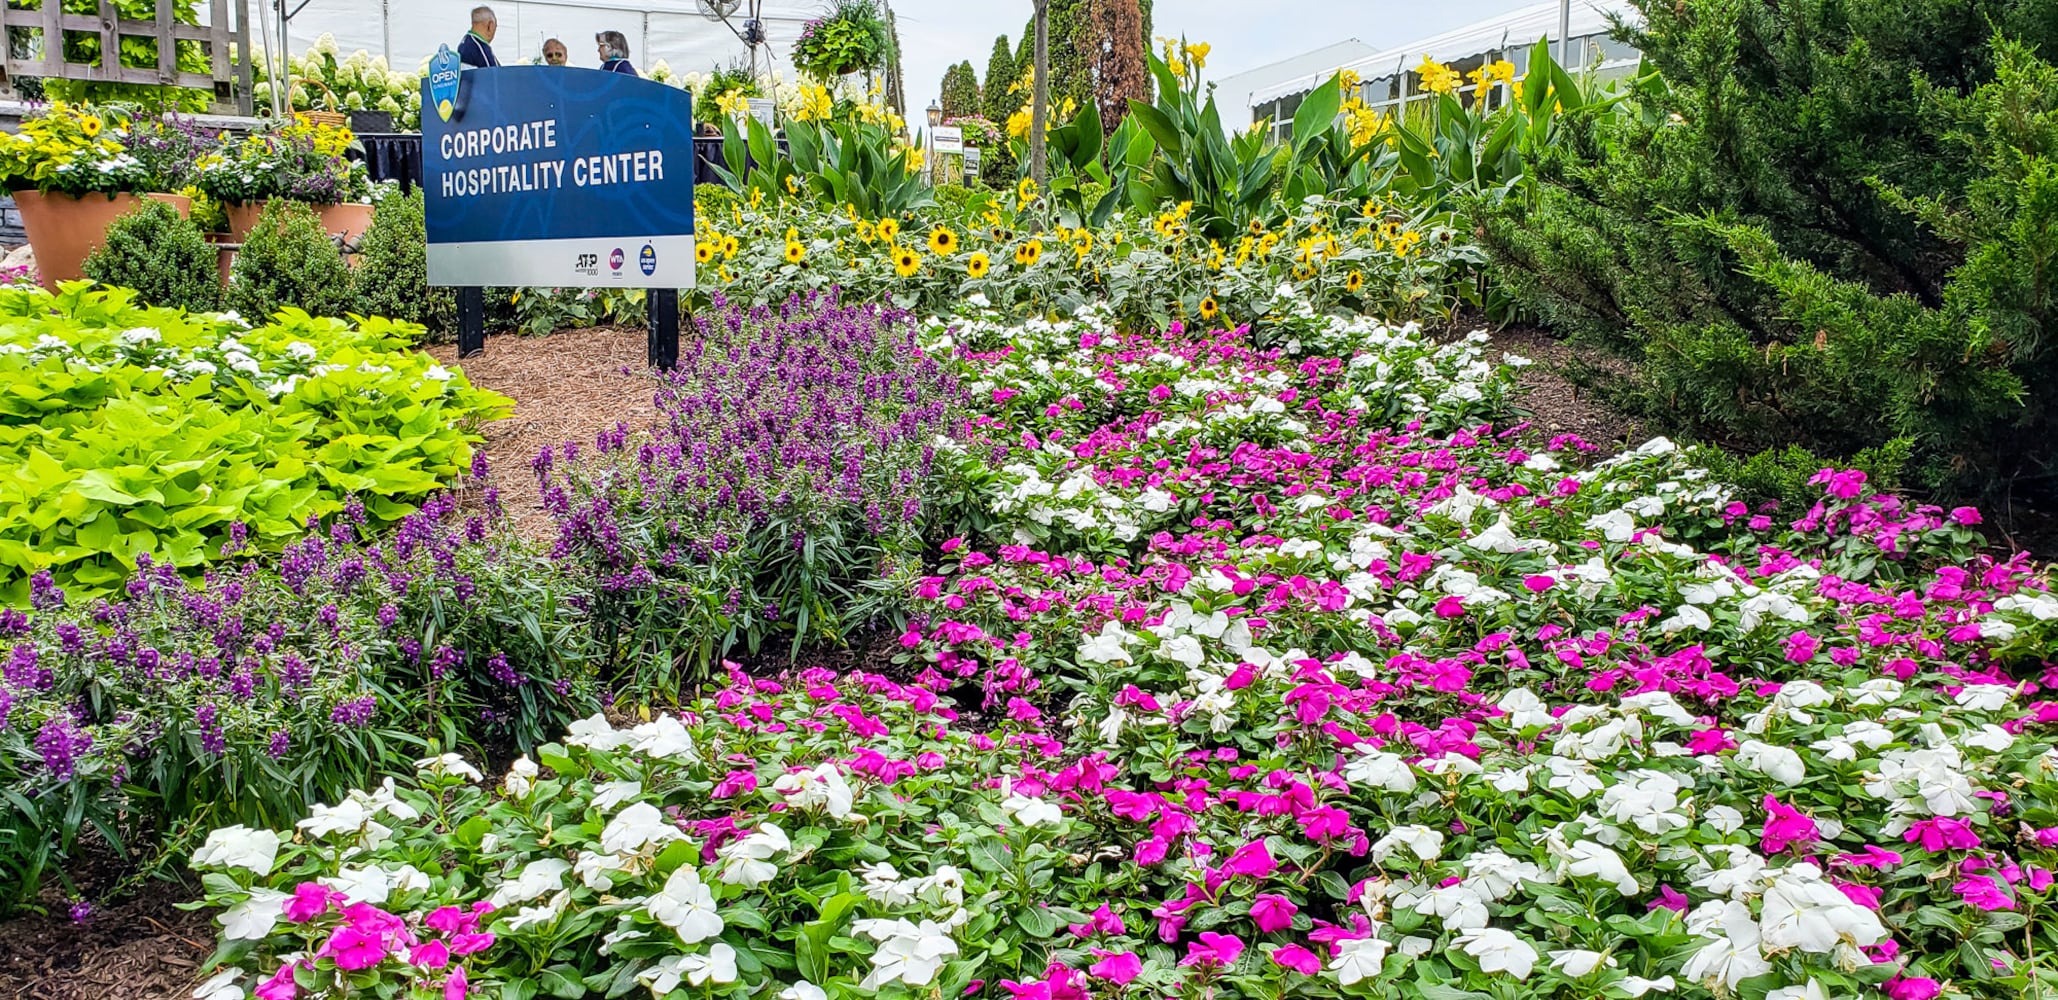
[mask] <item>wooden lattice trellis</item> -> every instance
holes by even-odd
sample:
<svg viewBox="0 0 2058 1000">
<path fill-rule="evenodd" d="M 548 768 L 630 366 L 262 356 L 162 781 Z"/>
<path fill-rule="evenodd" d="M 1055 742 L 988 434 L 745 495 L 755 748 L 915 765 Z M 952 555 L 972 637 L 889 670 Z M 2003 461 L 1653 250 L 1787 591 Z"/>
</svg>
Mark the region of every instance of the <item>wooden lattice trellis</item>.
<svg viewBox="0 0 2058 1000">
<path fill-rule="evenodd" d="M 0 0 L 0 38 L 9 42 L 0 81 L 0 94 L 11 96 L 16 76 L 187 88 L 211 92 L 216 112 L 248 115 L 252 111 L 249 18 L 249 0 L 209 0 L 209 25 L 177 23 L 172 0 L 157 0 L 154 20 L 123 19 L 111 0 L 99 0 L 96 14 L 65 13 L 62 0 L 42 0 L 40 10 L 15 10 Z M 120 41 L 123 37 L 147 38 L 155 41 L 157 60 L 156 67 L 121 66 Z M 97 63 L 66 62 L 62 40 L 65 33 L 89 34 L 99 37 L 100 55 Z M 199 42 L 205 49 L 210 72 L 181 71 L 178 67 L 178 41 Z M 21 29 L 40 34 L 42 59 L 14 57 L 13 37 Z"/>
</svg>

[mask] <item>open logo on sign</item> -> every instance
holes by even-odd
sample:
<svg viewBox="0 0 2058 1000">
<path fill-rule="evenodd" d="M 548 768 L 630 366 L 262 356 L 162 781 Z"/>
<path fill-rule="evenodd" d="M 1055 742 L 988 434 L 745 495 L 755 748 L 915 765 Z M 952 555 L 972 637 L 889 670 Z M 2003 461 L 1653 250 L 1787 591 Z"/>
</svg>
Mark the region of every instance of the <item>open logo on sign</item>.
<svg viewBox="0 0 2058 1000">
<path fill-rule="evenodd" d="M 647 276 L 654 275 L 656 268 L 656 253 L 652 244 L 644 244 L 639 253 L 639 264 L 643 274 Z"/>
<path fill-rule="evenodd" d="M 459 59 L 446 44 L 441 46 L 430 62 L 428 84 L 431 102 L 441 120 L 448 122 L 454 112 L 462 68 Z"/>
</svg>

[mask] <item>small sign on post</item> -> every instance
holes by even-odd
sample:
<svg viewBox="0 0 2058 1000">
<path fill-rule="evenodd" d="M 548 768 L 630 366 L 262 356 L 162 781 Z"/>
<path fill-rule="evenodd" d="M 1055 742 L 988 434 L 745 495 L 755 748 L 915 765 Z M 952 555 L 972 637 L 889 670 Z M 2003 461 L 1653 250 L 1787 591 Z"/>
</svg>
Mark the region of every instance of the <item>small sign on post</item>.
<svg viewBox="0 0 2058 1000">
<path fill-rule="evenodd" d="M 769 131 L 776 131 L 776 115 L 777 107 L 775 99 L 765 98 L 746 98 L 750 117 L 757 120 Z"/>
<path fill-rule="evenodd" d="M 625 74 L 560 67 L 526 66 L 477 69 L 450 81 L 435 74 L 433 66 L 424 85 L 423 177 L 429 284 L 461 288 L 460 303 L 479 303 L 475 289 L 486 285 L 647 288 L 652 290 L 650 362 L 666 366 L 677 361 L 677 289 L 695 285 L 691 95 L 681 90 Z M 460 353 L 483 351 L 483 308 L 460 308 Z"/>
<path fill-rule="evenodd" d="M 931 130 L 931 142 L 933 153 L 961 153 L 964 149 L 962 128 L 958 126 L 937 126 Z"/>
<path fill-rule="evenodd" d="M 981 150 L 976 147 L 969 147 L 964 150 L 963 157 L 964 171 L 967 183 L 979 176 L 981 161 Z"/>
</svg>

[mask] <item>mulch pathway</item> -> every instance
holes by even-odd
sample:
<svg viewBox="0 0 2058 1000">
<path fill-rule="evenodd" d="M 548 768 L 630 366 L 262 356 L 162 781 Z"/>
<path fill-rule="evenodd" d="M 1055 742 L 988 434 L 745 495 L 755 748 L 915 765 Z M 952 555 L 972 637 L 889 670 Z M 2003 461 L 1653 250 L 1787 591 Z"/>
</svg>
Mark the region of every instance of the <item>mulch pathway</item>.
<svg viewBox="0 0 2058 1000">
<path fill-rule="evenodd" d="M 483 355 L 459 361 L 454 344 L 435 345 L 426 351 L 440 362 L 459 365 L 473 385 L 504 393 L 517 401 L 512 418 L 488 424 L 483 432 L 493 482 L 518 530 L 529 538 L 545 538 L 553 525 L 542 507 L 531 462 L 542 448 L 558 446 L 568 440 L 590 447 L 597 432 L 625 422 L 632 430 L 648 426 L 656 416 L 652 378 L 646 365 L 647 334 L 641 329 L 604 327 L 561 332 L 539 338 L 510 334 L 489 337 Z"/>
<path fill-rule="evenodd" d="M 73 923 L 62 900 L 46 892 L 50 913 L 0 921 L 0 996 L 20 1000 L 182 1000 L 189 997 L 204 963 L 214 950 L 215 930 L 208 913 L 178 910 L 174 904 L 189 898 L 193 890 L 153 883 L 123 901 L 101 905 L 85 922 Z"/>
<path fill-rule="evenodd" d="M 1653 435 L 1641 421 L 1609 407 L 1566 376 L 1567 367 L 1574 364 L 1627 375 L 1628 363 L 1601 352 L 1578 348 L 1535 328 L 1512 327 L 1493 333 L 1492 347 L 1536 362 L 1520 370 L 1514 405 L 1546 437 L 1571 433 L 1602 449 L 1602 455 L 1641 444 Z"/>
</svg>

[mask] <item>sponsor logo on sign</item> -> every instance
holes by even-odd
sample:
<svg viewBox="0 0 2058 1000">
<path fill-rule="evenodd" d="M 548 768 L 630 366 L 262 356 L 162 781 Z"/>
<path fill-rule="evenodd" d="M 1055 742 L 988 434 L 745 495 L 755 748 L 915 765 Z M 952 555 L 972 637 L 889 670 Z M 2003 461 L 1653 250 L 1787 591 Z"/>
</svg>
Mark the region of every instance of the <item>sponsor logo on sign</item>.
<svg viewBox="0 0 2058 1000">
<path fill-rule="evenodd" d="M 581 253 L 576 256 L 574 271 L 578 274 L 587 275 L 598 275 L 599 254 L 593 253 Z"/>
<path fill-rule="evenodd" d="M 459 58 L 446 44 L 440 47 L 430 63 L 428 81 L 431 102 L 441 120 L 448 122 L 454 112 L 454 104 L 458 94 L 461 66 Z"/>
<path fill-rule="evenodd" d="M 654 275 L 656 268 L 656 253 L 653 246 L 646 243 L 639 252 L 639 262 L 642 273 L 646 276 Z"/>
<path fill-rule="evenodd" d="M 625 255 L 622 249 L 618 247 L 611 252 L 609 259 L 609 263 L 611 270 L 619 272 L 625 263 Z"/>
</svg>

